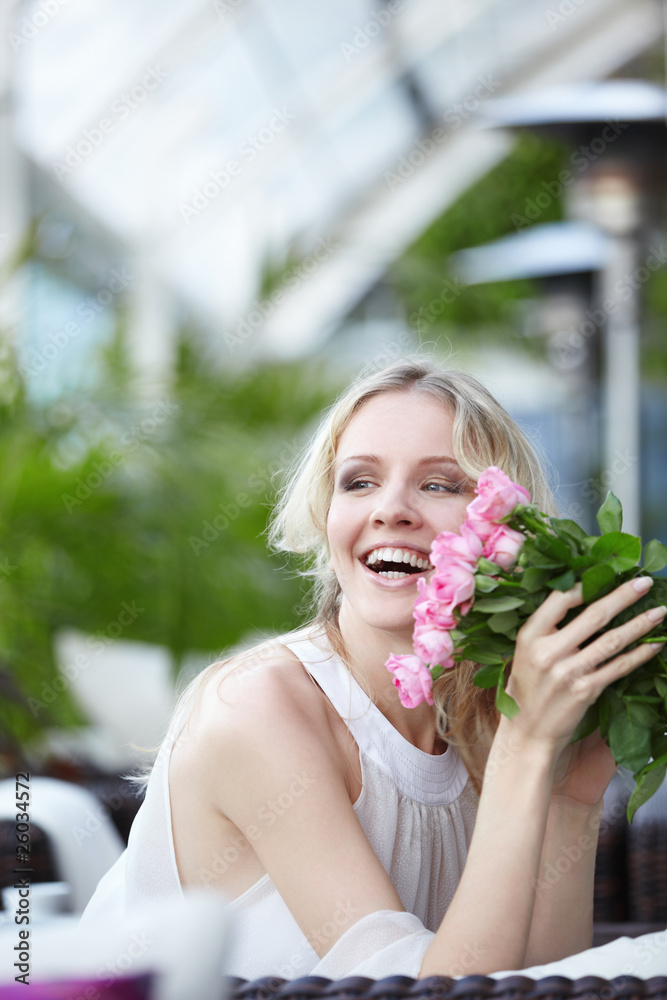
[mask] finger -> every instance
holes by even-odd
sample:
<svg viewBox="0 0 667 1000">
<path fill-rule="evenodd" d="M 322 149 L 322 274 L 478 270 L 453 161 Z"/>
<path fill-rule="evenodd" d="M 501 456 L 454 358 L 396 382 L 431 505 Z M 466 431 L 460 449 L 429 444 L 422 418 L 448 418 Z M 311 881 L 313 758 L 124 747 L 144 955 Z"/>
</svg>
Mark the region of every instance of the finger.
<svg viewBox="0 0 667 1000">
<path fill-rule="evenodd" d="M 652 578 L 644 576 L 627 582 L 616 588 L 606 596 L 595 601 L 591 604 L 574 619 L 560 630 L 564 649 L 570 650 L 580 645 L 597 632 L 604 628 L 618 613 L 631 605 L 648 592 L 653 583 Z"/>
<path fill-rule="evenodd" d="M 591 704 L 596 701 L 604 689 L 615 681 L 627 675 L 649 660 L 664 647 L 664 643 L 641 644 L 632 650 L 617 657 L 591 673 L 580 674 L 571 681 L 571 688 L 574 693 L 586 695 L 586 700 Z"/>
<path fill-rule="evenodd" d="M 557 626 L 571 609 L 583 604 L 582 585 L 578 583 L 568 591 L 560 591 L 554 590 L 526 621 L 521 630 L 526 638 L 533 638 L 552 634 L 556 630 Z"/>
<path fill-rule="evenodd" d="M 592 670 L 619 653 L 637 639 L 649 632 L 665 617 L 666 607 L 660 606 L 643 613 L 620 626 L 605 633 L 581 651 L 576 658 L 585 670 Z"/>
</svg>

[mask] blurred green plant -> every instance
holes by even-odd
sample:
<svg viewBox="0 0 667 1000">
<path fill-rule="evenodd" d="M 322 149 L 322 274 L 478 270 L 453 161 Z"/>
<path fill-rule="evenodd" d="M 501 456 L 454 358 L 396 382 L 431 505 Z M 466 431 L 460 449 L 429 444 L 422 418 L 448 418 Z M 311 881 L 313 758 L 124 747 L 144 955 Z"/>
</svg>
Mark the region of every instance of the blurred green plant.
<svg viewBox="0 0 667 1000">
<path fill-rule="evenodd" d="M 452 270 L 451 257 L 457 250 L 478 246 L 536 225 L 562 221 L 567 188 L 557 182 L 560 172 L 567 169 L 573 178 L 580 171 L 580 160 L 573 162 L 571 145 L 523 131 L 508 156 L 461 195 L 442 215 L 438 217 L 391 267 L 386 278 L 411 326 L 423 341 L 435 341 L 444 336 L 455 349 L 464 343 L 487 344 L 509 339 L 522 350 L 538 358 L 545 358 L 545 337 L 525 337 L 519 317 L 521 302 L 542 297 L 538 283 L 527 279 L 466 286 L 459 285 Z M 667 373 L 664 327 L 667 310 L 667 270 L 653 272 L 643 288 L 642 347 L 642 377 L 653 382 L 664 381 Z"/>
<path fill-rule="evenodd" d="M 240 640 L 250 630 L 273 632 L 295 626 L 302 619 L 300 582 L 281 573 L 283 560 L 267 554 L 264 533 L 275 473 L 293 460 L 312 421 L 336 390 L 317 363 L 262 364 L 247 370 L 219 370 L 197 354 L 196 340 L 183 336 L 173 382 L 164 395 L 144 400 L 134 391 L 119 337 L 105 354 L 105 379 L 94 395 L 83 393 L 42 406 L 30 400 L 15 365 L 5 364 L 4 392 L 0 392 L 0 456 L 4 476 L 0 493 L 0 750 L 13 755 L 45 726 L 67 726 L 80 721 L 65 684 L 59 683 L 53 648 L 54 633 L 63 626 L 81 629 L 103 645 L 116 637 L 160 644 L 171 650 L 176 671 L 188 650 L 219 652 Z"/>
<path fill-rule="evenodd" d="M 411 326 L 423 336 L 437 336 L 439 332 L 464 329 L 466 338 L 470 336 L 489 340 L 489 327 L 494 329 L 493 340 L 503 333 L 515 333 L 512 305 L 523 299 L 535 297 L 534 287 L 530 281 L 507 281 L 467 287 L 458 284 L 451 268 L 450 258 L 457 250 L 486 243 L 537 223 L 560 221 L 563 217 L 560 198 L 550 197 L 544 209 L 544 182 L 556 178 L 565 167 L 570 151 L 564 144 L 527 134 L 520 136 L 508 156 L 470 188 L 430 225 L 391 268 L 388 280 L 401 300 Z M 534 345 L 524 340 L 523 346 L 529 349 Z M 542 194 L 539 204 L 534 200 Z"/>
</svg>

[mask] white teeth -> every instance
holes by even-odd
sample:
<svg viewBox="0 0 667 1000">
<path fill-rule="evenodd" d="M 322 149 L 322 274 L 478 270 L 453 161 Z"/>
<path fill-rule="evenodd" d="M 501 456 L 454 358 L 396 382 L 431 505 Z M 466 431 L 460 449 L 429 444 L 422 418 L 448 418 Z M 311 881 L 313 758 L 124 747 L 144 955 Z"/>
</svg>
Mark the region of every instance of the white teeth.
<svg viewBox="0 0 667 1000">
<path fill-rule="evenodd" d="M 398 579 L 406 577 L 410 575 L 410 574 L 404 572 L 396 571 L 380 571 L 378 575 L 384 576 L 389 579 Z"/>
<path fill-rule="evenodd" d="M 413 552 L 401 549 L 385 548 L 379 548 L 372 551 L 366 558 L 366 564 L 370 566 L 379 561 L 388 562 L 393 562 L 407 564 L 420 570 L 431 569 L 432 567 L 428 559 L 419 557 Z"/>
</svg>

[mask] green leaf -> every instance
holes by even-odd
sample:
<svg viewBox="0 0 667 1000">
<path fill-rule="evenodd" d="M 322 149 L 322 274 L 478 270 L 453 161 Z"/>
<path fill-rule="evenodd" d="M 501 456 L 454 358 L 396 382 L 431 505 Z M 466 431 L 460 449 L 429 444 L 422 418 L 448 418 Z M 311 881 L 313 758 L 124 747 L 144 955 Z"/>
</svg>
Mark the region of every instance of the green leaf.
<svg viewBox="0 0 667 1000">
<path fill-rule="evenodd" d="M 431 675 L 433 681 L 435 681 L 445 673 L 444 668 L 439 664 L 430 667 L 430 671 Z"/>
<path fill-rule="evenodd" d="M 649 573 L 657 572 L 662 569 L 667 565 L 667 545 L 655 539 L 647 543 L 644 550 L 643 566 L 645 571 Z"/>
<path fill-rule="evenodd" d="M 659 715 L 650 705 L 640 701 L 632 700 L 626 696 L 626 702 L 627 710 L 631 718 L 643 726 L 650 728 L 654 725 L 659 722 Z"/>
<path fill-rule="evenodd" d="M 544 554 L 536 549 L 534 542 L 529 539 L 524 545 L 520 553 L 518 563 L 522 567 L 533 567 L 542 569 L 560 568 L 563 564 L 562 560 L 555 561 L 551 560 Z"/>
<path fill-rule="evenodd" d="M 559 536 L 563 534 L 578 541 L 582 541 L 588 537 L 583 528 L 576 522 L 570 519 L 566 519 L 550 518 L 551 525 Z"/>
<path fill-rule="evenodd" d="M 577 572 L 587 569 L 595 563 L 590 555 L 583 555 L 573 558 L 570 562 L 570 567 Z M 598 539 L 593 539 L 593 544 Z"/>
<path fill-rule="evenodd" d="M 667 734 L 658 732 L 659 733 L 653 732 L 651 739 L 651 750 L 652 756 L 656 759 L 663 756 L 667 756 Z"/>
<path fill-rule="evenodd" d="M 521 606 L 525 603 L 524 598 L 507 596 L 485 598 L 475 602 L 474 607 L 475 611 L 495 613 L 512 610 Z"/>
<path fill-rule="evenodd" d="M 582 579 L 583 598 L 585 603 L 590 603 L 599 597 L 603 596 L 610 591 L 614 587 L 616 580 L 615 574 L 609 563 L 603 563 L 594 566 L 584 572 Z"/>
<path fill-rule="evenodd" d="M 489 593 L 496 589 L 499 585 L 499 581 L 493 579 L 492 577 L 483 575 L 476 575 L 475 580 L 475 590 L 479 593 Z"/>
<path fill-rule="evenodd" d="M 614 716 L 609 727 L 609 746 L 615 761 L 621 766 L 626 767 L 634 773 L 645 767 L 650 757 L 650 730 L 630 717 L 627 708 Z"/>
<path fill-rule="evenodd" d="M 667 695 L 667 679 L 660 677 L 656 677 L 654 681 L 655 688 L 660 696 L 663 698 Z"/>
<path fill-rule="evenodd" d="M 477 564 L 478 571 L 487 575 L 497 575 L 502 573 L 502 569 L 500 566 L 484 557 L 480 557 Z"/>
<path fill-rule="evenodd" d="M 619 500 L 612 492 L 608 492 L 606 499 L 598 511 L 596 516 L 598 524 L 603 535 L 607 533 L 620 531 L 622 527 L 622 506 Z"/>
<path fill-rule="evenodd" d="M 613 531 L 605 534 L 598 539 L 593 547 L 591 554 L 595 559 L 607 562 L 615 572 L 619 573 L 631 569 L 638 564 L 641 553 L 641 540 L 636 536 L 620 532 Z"/>
<path fill-rule="evenodd" d="M 627 817 L 630 823 L 638 809 L 660 788 L 667 772 L 667 755 L 651 762 L 651 763 L 643 768 L 639 776 L 635 775 L 637 783 L 628 803 L 627 810 Z"/>
<path fill-rule="evenodd" d="M 535 539 L 535 545 L 538 551 L 551 557 L 565 564 L 568 563 L 572 555 L 569 544 L 550 534 L 540 534 Z"/>
<path fill-rule="evenodd" d="M 518 625 L 519 621 L 519 616 L 515 610 L 497 612 L 488 618 L 488 625 L 494 633 L 500 633 L 508 636 Z"/>
<path fill-rule="evenodd" d="M 524 570 L 520 577 L 521 584 L 525 592 L 532 593 L 541 589 L 549 578 L 549 570 L 533 567 Z"/>
<path fill-rule="evenodd" d="M 478 688 L 488 689 L 497 686 L 499 678 L 503 678 L 503 667 L 502 662 L 498 665 L 486 665 L 477 670 L 473 678 L 473 682 Z"/>
<path fill-rule="evenodd" d="M 546 586 L 551 589 L 555 589 L 563 592 L 573 588 L 576 582 L 576 577 L 573 570 L 569 568 L 565 573 L 553 578 L 547 582 Z"/>
<path fill-rule="evenodd" d="M 502 665 L 504 662 L 504 657 L 498 653 L 490 652 L 481 646 L 470 645 L 463 648 L 461 652 L 462 658 L 477 663 L 487 665 Z"/>
<path fill-rule="evenodd" d="M 495 701 L 496 707 L 500 712 L 510 719 L 517 715 L 519 711 L 519 707 L 515 700 L 504 691 L 504 671 L 500 677 L 496 689 L 496 697 Z"/>
</svg>

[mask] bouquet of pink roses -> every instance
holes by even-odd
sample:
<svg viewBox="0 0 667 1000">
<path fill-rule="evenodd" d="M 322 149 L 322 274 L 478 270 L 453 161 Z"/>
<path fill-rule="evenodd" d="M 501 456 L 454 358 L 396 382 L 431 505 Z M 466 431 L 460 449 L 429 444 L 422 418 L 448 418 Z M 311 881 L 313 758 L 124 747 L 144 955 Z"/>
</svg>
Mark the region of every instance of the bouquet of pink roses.
<svg viewBox="0 0 667 1000">
<path fill-rule="evenodd" d="M 554 589 L 565 591 L 582 581 L 584 605 L 570 612 L 565 623 L 580 613 L 583 607 L 634 576 L 654 574 L 667 565 L 667 546 L 654 539 L 643 550 L 640 538 L 622 531 L 622 504 L 610 493 L 596 516 L 602 535 L 589 537 L 575 521 L 550 517 L 535 508 L 526 489 L 512 482 L 500 469 L 491 466 L 478 479 L 476 499 L 469 504 L 460 533 L 442 532 L 433 542 L 430 559 L 435 569 L 429 580 L 419 578 L 413 637 L 414 655 L 391 655 L 387 662 L 403 705 L 414 708 L 424 700 L 433 705 L 432 682 L 462 659 L 479 664 L 473 682 L 481 688 L 496 688 L 496 707 L 510 718 L 520 710 L 505 690 L 507 668 L 513 656 L 517 630 Z M 587 711 L 573 739 L 580 739 L 599 728 L 617 763 L 632 770 L 637 785 L 628 805 L 628 817 L 659 788 L 667 771 L 667 663 L 661 649 L 654 657 L 604 690 L 597 702 Z M 642 611 L 667 602 L 667 579 L 655 578 L 651 591 L 612 620 L 604 631 L 616 627 Z M 658 627 L 638 642 L 667 642 Z"/>
</svg>

